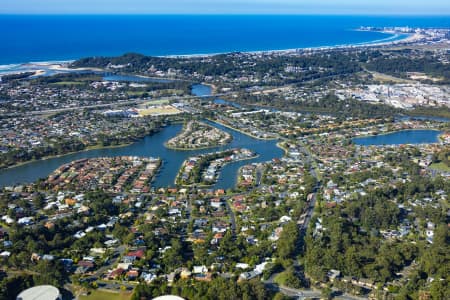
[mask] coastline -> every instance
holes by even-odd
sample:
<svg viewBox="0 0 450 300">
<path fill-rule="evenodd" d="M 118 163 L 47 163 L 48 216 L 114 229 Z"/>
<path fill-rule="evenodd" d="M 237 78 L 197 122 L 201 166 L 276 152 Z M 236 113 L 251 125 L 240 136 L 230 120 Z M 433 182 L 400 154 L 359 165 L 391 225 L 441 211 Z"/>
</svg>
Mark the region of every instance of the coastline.
<svg viewBox="0 0 450 300">
<path fill-rule="evenodd" d="M 393 39 L 393 37 L 398 37 L 400 33 L 395 33 L 388 31 L 372 31 L 391 35 L 390 37 L 365 42 L 344 44 L 326 45 L 317 46 L 309 47 L 304 47 L 281 49 L 254 50 L 244 51 L 238 51 L 239 53 L 254 54 L 290 54 L 301 51 L 311 51 L 316 50 L 316 51 L 337 49 L 373 47 L 376 46 L 386 46 L 413 42 L 417 40 L 417 34 L 410 34 L 404 33 L 405 37 L 400 39 Z M 189 54 L 169 55 L 155 56 L 157 57 L 180 58 L 198 58 L 207 57 L 226 54 L 232 52 L 216 52 L 214 53 L 205 53 Z M 355 29 L 351 30 L 353 31 L 371 32 L 366 30 Z M 416 38 L 412 39 L 414 35 Z"/>
<path fill-rule="evenodd" d="M 18 74 L 28 72 L 36 72 L 32 77 L 42 76 L 50 72 L 55 74 L 77 72 L 89 71 L 96 72 L 104 72 L 104 70 L 99 68 L 90 67 L 84 68 L 68 68 L 69 65 L 77 60 L 72 60 L 62 61 L 56 60 L 54 61 L 25 62 L 20 63 L 6 64 L 0 65 L 0 78 L 4 75 Z"/>
<path fill-rule="evenodd" d="M 390 36 L 385 38 L 358 43 L 341 44 L 331 45 L 325 45 L 309 47 L 303 47 L 283 49 L 275 49 L 240 51 L 237 52 L 257 55 L 260 54 L 290 54 L 302 51 L 322 51 L 337 49 L 373 47 L 394 45 L 398 44 L 415 42 L 422 36 L 419 34 L 404 34 L 406 37 L 399 39 L 394 39 L 400 34 L 389 31 L 376 31 Z M 83 57 L 73 59 L 24 62 L 16 62 L 0 64 L 0 77 L 3 75 L 20 73 L 28 71 L 33 67 L 32 71 L 46 71 L 37 69 L 39 67 L 44 67 L 51 71 L 62 72 L 91 71 L 104 71 L 103 69 L 95 68 L 79 68 L 73 69 L 66 67 L 71 63 Z M 208 57 L 230 53 L 230 51 L 223 51 L 225 52 L 203 53 L 180 54 L 174 55 L 155 55 L 155 57 L 168 58 L 197 58 Z M 368 30 L 352 29 L 354 31 L 366 31 Z"/>
</svg>

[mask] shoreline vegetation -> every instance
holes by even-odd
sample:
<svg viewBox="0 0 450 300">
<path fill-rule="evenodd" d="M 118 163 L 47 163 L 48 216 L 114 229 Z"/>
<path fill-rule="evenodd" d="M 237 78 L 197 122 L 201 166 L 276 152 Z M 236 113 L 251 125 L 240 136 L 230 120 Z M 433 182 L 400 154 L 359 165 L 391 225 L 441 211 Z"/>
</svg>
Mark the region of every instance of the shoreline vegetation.
<svg viewBox="0 0 450 300">
<path fill-rule="evenodd" d="M 437 108 L 427 107 L 417 107 L 412 110 L 407 111 L 406 110 L 405 115 L 413 118 L 418 117 L 426 116 L 435 117 L 446 119 L 446 121 L 450 121 L 450 108 L 444 107 Z"/>
</svg>

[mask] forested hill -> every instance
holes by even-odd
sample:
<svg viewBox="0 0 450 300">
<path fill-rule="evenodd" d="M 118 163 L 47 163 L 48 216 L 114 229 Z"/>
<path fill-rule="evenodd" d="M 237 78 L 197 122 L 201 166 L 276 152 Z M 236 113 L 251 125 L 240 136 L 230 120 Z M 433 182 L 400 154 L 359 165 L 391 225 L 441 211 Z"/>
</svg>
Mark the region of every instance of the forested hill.
<svg viewBox="0 0 450 300">
<path fill-rule="evenodd" d="M 83 58 L 76 61 L 71 64 L 70 67 L 75 68 L 89 67 L 98 68 L 105 68 L 112 65 L 115 66 L 124 66 L 125 68 L 140 69 L 148 65 L 153 65 L 157 66 L 161 64 L 170 65 L 179 61 L 179 59 L 175 59 L 162 57 L 158 57 L 146 56 L 141 54 L 133 53 L 128 53 L 121 56 L 113 57 L 104 57 L 100 56 Z"/>
</svg>

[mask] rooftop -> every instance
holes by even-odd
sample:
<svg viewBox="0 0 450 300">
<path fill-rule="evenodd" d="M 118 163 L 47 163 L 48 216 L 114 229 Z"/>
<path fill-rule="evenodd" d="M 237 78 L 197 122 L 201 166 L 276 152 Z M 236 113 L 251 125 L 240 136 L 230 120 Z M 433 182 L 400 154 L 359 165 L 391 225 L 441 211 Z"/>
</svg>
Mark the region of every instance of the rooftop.
<svg viewBox="0 0 450 300">
<path fill-rule="evenodd" d="M 36 286 L 23 291 L 17 296 L 16 300 L 53 300 L 60 299 L 60 294 L 59 289 L 55 287 L 50 285 L 42 285 L 40 286 Z"/>
</svg>

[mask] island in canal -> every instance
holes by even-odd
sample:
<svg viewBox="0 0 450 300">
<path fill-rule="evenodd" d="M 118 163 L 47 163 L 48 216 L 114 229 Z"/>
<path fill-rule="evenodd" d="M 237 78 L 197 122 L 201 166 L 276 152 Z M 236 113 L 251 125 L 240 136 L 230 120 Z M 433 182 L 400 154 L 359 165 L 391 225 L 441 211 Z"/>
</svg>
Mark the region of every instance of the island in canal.
<svg viewBox="0 0 450 300">
<path fill-rule="evenodd" d="M 183 127 L 182 132 L 165 143 L 165 146 L 171 149 L 182 150 L 194 150 L 207 148 L 219 146 L 228 144 L 232 140 L 232 136 L 228 133 L 208 124 L 194 120 L 186 123 Z"/>
<path fill-rule="evenodd" d="M 205 154 L 189 158 L 185 160 L 179 172 L 175 183 L 178 185 L 182 185 L 187 186 L 197 184 L 204 186 L 212 185 L 216 182 L 220 173 L 220 169 L 226 164 L 239 161 L 253 158 L 257 156 L 255 152 L 242 148 L 240 149 L 228 149 L 228 150 Z"/>
</svg>

